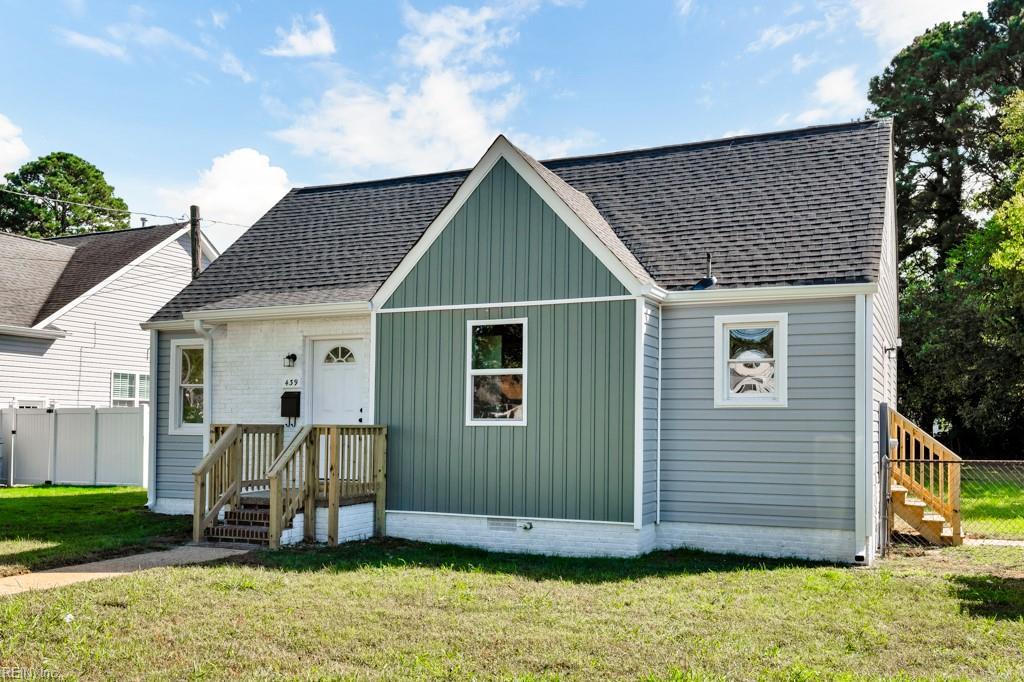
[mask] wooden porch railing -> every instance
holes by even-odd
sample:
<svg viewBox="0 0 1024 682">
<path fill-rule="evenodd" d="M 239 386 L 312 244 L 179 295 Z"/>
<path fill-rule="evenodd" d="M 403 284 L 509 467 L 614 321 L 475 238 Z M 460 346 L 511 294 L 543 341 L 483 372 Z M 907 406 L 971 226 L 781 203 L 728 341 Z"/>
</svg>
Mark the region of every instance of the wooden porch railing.
<svg viewBox="0 0 1024 682">
<path fill-rule="evenodd" d="M 891 480 L 901 485 L 945 518 L 952 529 L 953 537 L 961 537 L 961 520 L 960 501 L 961 491 L 960 470 L 961 458 L 952 451 L 901 414 L 890 408 L 888 430 Z"/>
<path fill-rule="evenodd" d="M 385 512 L 386 447 L 387 430 L 386 426 L 366 426 L 308 425 L 300 429 L 274 462 L 268 474 L 270 495 L 270 518 L 269 543 L 271 548 L 280 547 L 282 529 L 290 523 L 302 508 L 305 517 L 304 534 L 308 541 L 314 538 L 316 502 L 318 498 L 326 497 L 328 510 L 328 544 L 335 545 L 338 541 L 338 513 L 343 501 L 371 500 L 375 502 L 374 530 L 377 535 L 384 534 Z"/>
<path fill-rule="evenodd" d="M 267 472 L 283 440 L 283 427 L 279 425 L 235 425 L 215 425 L 211 427 L 210 449 L 194 470 L 194 508 L 193 539 L 196 543 L 202 540 L 205 529 L 215 523 L 222 508 L 228 504 L 237 506 L 242 493 L 266 488 Z"/>
</svg>

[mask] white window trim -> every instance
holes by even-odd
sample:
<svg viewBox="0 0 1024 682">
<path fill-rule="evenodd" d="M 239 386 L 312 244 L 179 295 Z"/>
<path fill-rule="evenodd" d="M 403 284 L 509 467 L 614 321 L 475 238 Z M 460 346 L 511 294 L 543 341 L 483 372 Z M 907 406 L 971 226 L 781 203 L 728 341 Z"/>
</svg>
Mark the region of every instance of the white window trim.
<svg viewBox="0 0 1024 682">
<path fill-rule="evenodd" d="M 170 370 L 168 380 L 168 435 L 204 436 L 205 432 L 205 412 L 209 407 L 207 403 L 207 387 L 205 383 L 206 374 L 205 367 L 209 359 L 205 357 L 205 345 L 202 339 L 176 339 L 170 341 L 170 349 L 171 355 L 169 364 Z M 178 393 L 180 372 L 180 349 L 199 349 L 204 351 L 204 423 L 196 424 L 184 424 L 180 422 L 180 402 Z"/>
<path fill-rule="evenodd" d="M 528 387 L 527 383 L 528 361 L 528 318 L 504 318 L 497 319 L 468 320 L 466 331 L 466 426 L 526 426 L 528 414 Z M 521 324 L 523 329 L 522 370 L 514 369 L 478 370 L 472 369 L 472 330 L 474 326 L 497 325 L 504 324 Z M 488 419 L 473 419 L 473 377 L 483 375 L 517 374 L 522 375 L 523 395 L 522 405 L 524 417 L 520 420 Z"/>
<path fill-rule="evenodd" d="M 788 314 L 784 312 L 738 315 L 716 315 L 714 319 L 714 408 L 785 408 L 788 404 Z M 727 363 L 728 358 L 726 329 L 737 325 L 752 326 L 772 326 L 776 328 L 775 341 L 776 392 L 773 397 L 741 397 L 733 396 L 729 393 Z"/>
<path fill-rule="evenodd" d="M 112 370 L 110 373 L 110 406 L 114 408 L 114 400 L 128 402 L 129 399 L 114 396 L 114 374 L 120 374 L 135 375 L 135 396 L 131 399 L 134 404 L 131 406 L 136 407 L 143 403 L 151 403 L 152 399 L 152 382 L 150 379 L 150 397 L 144 401 L 141 397 L 141 381 L 142 377 L 150 377 L 149 373 L 129 370 Z"/>
</svg>

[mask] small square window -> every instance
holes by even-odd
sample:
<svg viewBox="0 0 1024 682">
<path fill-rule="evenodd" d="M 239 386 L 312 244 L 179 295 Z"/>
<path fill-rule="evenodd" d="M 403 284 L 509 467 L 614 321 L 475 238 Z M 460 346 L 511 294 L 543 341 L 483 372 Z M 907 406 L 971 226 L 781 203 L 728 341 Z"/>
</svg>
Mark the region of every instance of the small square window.
<svg viewBox="0 0 1024 682">
<path fill-rule="evenodd" d="M 715 316 L 714 381 L 714 402 L 716 407 L 781 407 L 787 404 L 786 348 L 787 316 L 784 312 L 766 315 Z"/>
<path fill-rule="evenodd" d="M 491 424 L 522 425 L 526 420 L 526 319 L 510 320 L 474 321 L 468 322 L 467 395 L 467 425 Z"/>
</svg>

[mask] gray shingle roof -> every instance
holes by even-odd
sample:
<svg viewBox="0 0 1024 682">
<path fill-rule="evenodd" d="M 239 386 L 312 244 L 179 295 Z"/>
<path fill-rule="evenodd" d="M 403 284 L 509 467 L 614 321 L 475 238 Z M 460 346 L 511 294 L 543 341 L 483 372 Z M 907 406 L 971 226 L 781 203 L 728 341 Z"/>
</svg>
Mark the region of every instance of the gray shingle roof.
<svg viewBox="0 0 1024 682">
<path fill-rule="evenodd" d="M 187 223 L 173 223 L 169 224 L 116 231 L 98 232 L 81 235 L 53 238 L 49 242 L 74 248 L 74 254 L 63 271 L 50 296 L 37 315 L 36 323 L 44 319 L 94 286 L 183 229 Z"/>
<path fill-rule="evenodd" d="M 186 224 L 180 223 L 118 231 L 102 232 L 43 240 L 32 239 L 0 232 L 0 324 L 30 327 L 40 322 L 137 258 L 181 230 Z"/>
<path fill-rule="evenodd" d="M 0 232 L 0 324 L 22 327 L 32 327 L 40 310 L 45 304 L 55 284 L 74 253 L 74 249 L 57 244 Z"/>
<path fill-rule="evenodd" d="M 566 191 L 584 213 L 593 208 L 592 222 L 609 226 L 637 263 L 659 285 L 670 290 L 687 289 L 704 275 L 705 254 L 712 251 L 719 288 L 876 281 L 880 259 L 891 129 L 889 120 L 850 123 L 720 140 L 541 162 L 545 168 L 583 198 Z M 156 320 L 178 319 L 187 310 L 366 300 L 379 287 L 458 188 L 469 171 L 455 172 L 292 190 L 201 275 L 152 318 Z"/>
</svg>

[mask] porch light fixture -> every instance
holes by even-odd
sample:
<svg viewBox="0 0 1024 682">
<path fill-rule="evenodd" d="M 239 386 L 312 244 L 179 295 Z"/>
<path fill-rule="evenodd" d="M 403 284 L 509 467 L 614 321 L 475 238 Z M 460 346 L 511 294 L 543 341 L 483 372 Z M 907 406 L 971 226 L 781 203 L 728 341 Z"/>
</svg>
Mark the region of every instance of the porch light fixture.
<svg viewBox="0 0 1024 682">
<path fill-rule="evenodd" d="M 290 353 L 284 357 L 284 361 L 283 366 L 286 368 L 290 368 L 294 367 L 298 356 L 294 353 Z"/>
</svg>

